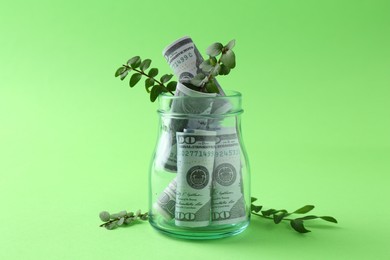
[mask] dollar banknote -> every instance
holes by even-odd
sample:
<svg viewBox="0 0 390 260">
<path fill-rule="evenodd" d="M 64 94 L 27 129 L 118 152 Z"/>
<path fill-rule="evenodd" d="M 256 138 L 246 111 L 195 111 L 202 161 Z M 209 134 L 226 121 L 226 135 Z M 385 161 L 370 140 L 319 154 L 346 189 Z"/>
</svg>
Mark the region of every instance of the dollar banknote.
<svg viewBox="0 0 390 260">
<path fill-rule="evenodd" d="M 178 160 L 177 164 L 178 168 L 177 177 L 176 201 L 175 214 L 175 224 L 178 226 L 193 227 L 202 227 L 210 225 L 211 199 L 212 174 L 214 165 L 215 141 L 216 131 L 196 130 L 188 132 L 178 132 L 177 135 L 178 152 L 177 156 Z"/>
<path fill-rule="evenodd" d="M 201 71 L 200 69 L 200 65 L 204 60 L 202 56 L 197 48 L 191 38 L 186 36 L 179 39 L 175 41 L 168 46 L 163 50 L 163 55 L 167 61 L 169 65 L 173 71 L 175 76 L 178 77 L 179 81 L 184 83 L 188 82 Z M 216 84 L 220 94 L 224 96 L 225 94 L 223 90 L 217 81 Z"/>
<path fill-rule="evenodd" d="M 243 188 L 241 169 L 241 157 L 240 146 L 236 130 L 235 128 L 222 128 L 221 130 L 217 130 L 217 140 L 215 146 L 215 160 L 213 173 L 212 190 L 212 205 L 211 209 L 212 213 L 212 225 L 231 224 L 241 222 L 247 218 L 245 207 L 244 193 Z"/>
<path fill-rule="evenodd" d="M 175 214 L 176 198 L 176 193 L 177 185 L 176 178 L 174 178 L 164 190 L 160 195 L 157 200 L 154 204 L 153 206 L 154 210 L 158 211 L 166 220 L 170 220 L 174 218 Z"/>
<path fill-rule="evenodd" d="M 208 126 L 208 119 L 197 117 L 189 118 L 189 115 L 206 115 L 210 114 L 214 100 L 212 99 L 217 95 L 214 93 L 204 93 L 195 91 L 186 87 L 186 86 L 179 82 L 177 85 L 177 89 L 176 96 L 188 96 L 188 98 L 180 99 L 174 99 L 172 103 L 170 113 L 173 113 L 181 115 L 187 115 L 187 118 L 162 117 L 162 133 L 159 140 L 156 152 L 155 162 L 157 167 L 172 172 L 177 172 L 177 155 L 176 132 L 182 132 L 184 128 L 199 129 L 206 129 Z M 199 100 L 197 97 L 205 97 Z"/>
</svg>

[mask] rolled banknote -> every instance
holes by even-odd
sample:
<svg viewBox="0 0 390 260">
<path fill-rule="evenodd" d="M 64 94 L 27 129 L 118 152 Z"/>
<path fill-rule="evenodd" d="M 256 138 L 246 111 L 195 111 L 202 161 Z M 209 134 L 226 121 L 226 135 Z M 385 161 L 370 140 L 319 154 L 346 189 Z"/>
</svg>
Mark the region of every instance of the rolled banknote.
<svg viewBox="0 0 390 260">
<path fill-rule="evenodd" d="M 167 61 L 169 65 L 180 82 L 188 82 L 201 71 L 199 67 L 204 60 L 191 38 L 186 36 L 179 39 L 175 41 L 168 46 L 163 50 L 163 55 Z M 220 94 L 224 96 L 225 94 L 220 85 L 216 82 L 218 89 Z"/>
<path fill-rule="evenodd" d="M 241 222 L 247 218 L 246 213 L 242 179 L 241 168 L 240 146 L 236 130 L 235 128 L 222 128 L 221 130 L 217 130 L 217 140 L 215 146 L 215 160 L 213 173 L 212 192 L 212 225 L 231 224 Z"/>
<path fill-rule="evenodd" d="M 177 177 L 176 202 L 175 213 L 175 224 L 178 226 L 193 227 L 202 227 L 210 225 L 211 195 L 212 175 L 214 163 L 215 143 L 215 131 L 196 130 L 192 132 L 178 132 L 177 135 L 178 160 L 177 164 L 178 168 Z"/>
<path fill-rule="evenodd" d="M 176 132 L 182 132 L 184 128 L 199 129 L 206 129 L 208 124 L 208 120 L 201 117 L 188 119 L 184 118 L 182 119 L 166 117 L 162 117 L 162 122 L 163 126 L 162 133 L 160 137 L 156 152 L 156 166 L 171 172 L 177 172 L 177 155 Z M 177 86 L 176 96 L 187 96 L 195 98 L 174 99 L 171 106 L 171 112 L 181 115 L 208 115 L 211 111 L 212 105 L 214 101 L 212 97 L 216 97 L 216 93 L 204 93 L 195 91 L 186 87 L 186 86 L 179 82 Z M 198 99 L 195 97 L 210 97 L 210 99 L 207 98 L 203 99 Z"/>
<path fill-rule="evenodd" d="M 169 65 L 173 71 L 175 76 L 179 79 L 179 82 L 187 83 L 196 75 L 201 71 L 199 67 L 204 60 L 191 38 L 186 36 L 179 39 L 175 41 L 168 46 L 163 50 L 163 55 L 167 61 Z M 232 107 L 228 101 L 221 99 L 214 101 L 211 111 L 211 114 L 222 114 L 228 112 Z M 220 96 L 225 96 L 225 93 L 217 81 L 215 80 L 216 85 L 218 89 Z M 208 123 L 213 125 L 213 127 L 218 124 L 218 120 L 210 120 Z M 180 95 L 180 89 L 177 88 L 175 95 Z"/>
<path fill-rule="evenodd" d="M 153 208 L 161 214 L 166 220 L 170 220 L 174 218 L 175 214 L 176 198 L 176 193 L 177 185 L 176 178 L 174 178 L 160 195 L 157 201 L 154 203 Z"/>
</svg>

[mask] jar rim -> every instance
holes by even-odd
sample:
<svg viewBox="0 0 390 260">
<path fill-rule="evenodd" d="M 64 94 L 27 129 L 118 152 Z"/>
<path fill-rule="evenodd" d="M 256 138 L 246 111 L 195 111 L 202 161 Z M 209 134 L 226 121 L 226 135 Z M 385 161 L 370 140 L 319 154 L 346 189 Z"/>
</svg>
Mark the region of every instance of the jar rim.
<svg viewBox="0 0 390 260">
<path fill-rule="evenodd" d="M 162 100 L 168 100 L 187 99 L 211 99 L 209 98 L 216 99 L 226 99 L 237 98 L 241 98 L 242 96 L 241 92 L 233 90 L 228 90 L 224 91 L 226 95 L 222 96 L 223 95 L 211 96 L 195 96 L 197 97 L 191 96 L 174 96 L 168 93 L 163 93 L 157 98 L 161 101 Z"/>
<path fill-rule="evenodd" d="M 179 118 L 184 117 L 189 117 L 214 118 L 218 118 L 239 115 L 244 112 L 241 106 L 242 96 L 240 92 L 232 90 L 225 90 L 225 96 L 218 95 L 218 96 L 209 95 L 205 96 L 173 96 L 168 93 L 164 93 L 159 96 L 159 108 L 157 111 L 159 114 L 171 117 L 175 117 Z M 219 104 L 215 107 L 213 107 L 211 112 L 206 113 L 199 111 L 195 113 L 193 112 L 183 112 L 171 109 L 174 104 L 180 105 L 189 102 L 190 105 L 198 102 L 201 103 L 210 104 L 211 101 L 214 104 Z"/>
</svg>

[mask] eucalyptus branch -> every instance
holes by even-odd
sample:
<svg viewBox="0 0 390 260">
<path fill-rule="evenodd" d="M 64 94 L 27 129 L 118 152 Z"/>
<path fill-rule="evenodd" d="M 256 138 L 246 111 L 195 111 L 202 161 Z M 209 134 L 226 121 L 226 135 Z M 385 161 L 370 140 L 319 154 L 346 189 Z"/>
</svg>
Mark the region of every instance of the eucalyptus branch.
<svg viewBox="0 0 390 260">
<path fill-rule="evenodd" d="M 196 75 L 190 82 L 190 83 L 196 87 L 202 92 L 219 93 L 218 87 L 217 87 L 215 79 L 218 75 L 228 75 L 230 72 L 236 65 L 235 55 L 232 49 L 235 45 L 235 40 L 232 40 L 227 44 L 225 46 L 218 42 L 211 45 L 207 48 L 206 52 L 209 58 L 203 61 L 200 65 L 201 72 Z M 218 55 L 220 57 L 217 59 Z"/>
<path fill-rule="evenodd" d="M 128 70 L 133 70 L 145 76 L 150 79 L 153 79 L 154 81 L 155 82 L 164 88 L 166 92 L 168 92 L 173 95 L 175 94 L 165 86 L 162 82 L 158 80 L 153 77 L 150 76 L 143 71 L 136 68 L 131 68 L 129 65 L 125 64 L 121 66 L 128 68 L 126 69 Z"/>
<path fill-rule="evenodd" d="M 311 211 L 315 207 L 312 205 L 307 205 L 296 210 L 292 212 L 288 212 L 288 211 L 284 209 L 278 210 L 274 209 L 262 210 L 263 206 L 259 206 L 252 203 L 258 199 L 253 197 L 251 199 L 251 214 L 267 219 L 272 219 L 276 225 L 284 221 L 289 221 L 292 228 L 296 231 L 300 233 L 312 232 L 304 227 L 304 221 L 316 219 L 322 219 L 322 220 L 334 223 L 338 223 L 336 219 L 330 216 L 323 216 L 307 215 L 302 217 L 294 218 L 287 218 L 294 214 L 305 214 Z"/>
<path fill-rule="evenodd" d="M 255 205 L 254 202 L 258 199 L 253 197 L 251 199 L 251 214 L 260 217 L 264 219 L 271 219 L 275 224 L 279 224 L 283 221 L 289 221 L 292 228 L 296 231 L 300 233 L 307 233 L 311 231 L 306 228 L 304 224 L 308 220 L 321 219 L 325 221 L 335 223 L 339 222 L 333 217 L 329 216 L 325 216 L 307 215 L 295 218 L 291 218 L 290 216 L 296 214 L 305 214 L 309 212 L 314 209 L 314 205 L 307 205 L 296 210 L 292 212 L 288 212 L 288 211 L 284 209 L 278 210 L 274 209 L 262 210 L 264 206 Z M 104 223 L 99 226 L 104 227 L 110 230 L 123 225 L 130 224 L 138 220 L 148 220 L 148 213 L 142 213 L 139 209 L 136 213 L 123 211 L 115 214 L 111 214 L 106 211 L 102 211 L 99 215 L 100 218 Z"/>
<path fill-rule="evenodd" d="M 142 213 L 139 209 L 136 213 L 123 211 L 119 212 L 120 213 L 111 214 L 106 211 L 104 211 L 100 212 L 99 216 L 101 220 L 106 223 L 101 224 L 100 227 L 104 227 L 110 230 L 115 228 L 126 224 L 130 224 L 136 221 L 137 220 L 147 220 L 148 218 L 148 213 Z"/>
<path fill-rule="evenodd" d="M 172 80 L 173 74 L 165 74 L 158 80 L 155 78 L 159 72 L 157 68 L 151 68 L 147 73 L 146 70 L 150 68 L 151 63 L 151 59 L 146 59 L 142 61 L 139 56 L 135 56 L 127 61 L 127 63 L 118 68 L 115 73 L 115 77 L 119 77 L 123 81 L 129 73 L 133 73 L 129 81 L 129 86 L 133 87 L 141 80 L 142 76 L 146 76 L 145 85 L 145 89 L 150 95 L 150 99 L 153 103 L 161 93 L 169 93 L 173 95 L 176 88 L 177 82 Z"/>
</svg>

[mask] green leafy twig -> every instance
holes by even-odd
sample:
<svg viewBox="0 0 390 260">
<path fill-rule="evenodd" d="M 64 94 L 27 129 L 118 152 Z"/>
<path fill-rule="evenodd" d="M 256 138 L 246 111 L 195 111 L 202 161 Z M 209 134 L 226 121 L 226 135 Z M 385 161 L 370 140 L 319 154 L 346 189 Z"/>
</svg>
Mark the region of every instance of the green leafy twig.
<svg viewBox="0 0 390 260">
<path fill-rule="evenodd" d="M 151 60 L 149 59 L 141 60 L 140 56 L 135 56 L 127 61 L 127 63 L 118 68 L 115 73 L 115 77 L 119 77 L 123 81 L 129 73 L 133 73 L 129 81 L 129 86 L 133 87 L 141 80 L 142 76 L 146 76 L 145 83 L 145 89 L 150 95 L 150 99 L 153 103 L 161 93 L 169 93 L 173 95 L 176 88 L 177 82 L 172 80 L 173 74 L 164 74 L 159 80 L 155 79 L 159 72 L 157 68 L 152 68 L 147 72 L 151 64 Z"/>
<path fill-rule="evenodd" d="M 264 218 L 273 220 L 275 224 L 279 224 L 283 221 L 289 221 L 292 228 L 296 231 L 300 233 L 312 232 L 304 226 L 304 221 L 316 219 L 322 219 L 322 220 L 334 223 L 338 223 L 336 219 L 330 216 L 321 216 L 309 215 L 301 217 L 295 218 L 290 218 L 288 217 L 294 214 L 305 214 L 311 211 L 315 207 L 312 205 L 307 205 L 296 210 L 291 213 L 284 209 L 278 210 L 274 209 L 262 210 L 263 206 L 254 205 L 253 203 L 258 199 L 253 197 L 251 199 L 251 214 Z"/>
<path fill-rule="evenodd" d="M 190 83 L 198 88 L 202 92 L 219 93 L 219 91 L 215 81 L 215 78 L 219 75 L 227 75 L 230 73 L 231 69 L 235 68 L 236 64 L 235 54 L 232 49 L 235 45 L 235 40 L 231 40 L 229 43 L 224 46 L 223 44 L 218 42 L 214 43 L 207 48 L 206 53 L 209 57 L 209 58 L 203 61 L 200 65 L 201 72 L 196 75 L 190 82 Z"/>
<path fill-rule="evenodd" d="M 101 220 L 106 223 L 101 224 L 100 227 L 104 227 L 110 230 L 122 225 L 130 224 L 139 219 L 142 220 L 147 220 L 148 218 L 148 213 L 142 213 L 139 209 L 136 213 L 123 211 L 119 212 L 120 213 L 110 214 L 109 212 L 105 211 L 100 212 L 99 216 Z"/>
<path fill-rule="evenodd" d="M 228 44 L 224 45 L 218 42 L 211 45 L 206 49 L 206 53 L 209 57 L 200 64 L 200 68 L 201 72 L 196 75 L 190 82 L 185 83 L 186 86 L 197 91 L 212 93 L 219 93 L 219 90 L 216 84 L 215 78 L 219 75 L 228 75 L 232 69 L 236 66 L 236 62 L 235 55 L 232 49 L 235 45 L 235 40 L 231 40 Z M 133 87 L 141 80 L 142 76 L 146 77 L 145 82 L 145 89 L 150 95 L 150 99 L 153 103 L 161 93 L 169 93 L 173 95 L 176 88 L 177 82 L 172 80 L 173 74 L 164 74 L 159 80 L 155 79 L 159 72 L 157 68 L 152 68 L 148 71 L 152 61 L 149 59 L 141 60 L 140 56 L 135 56 L 127 61 L 127 63 L 118 68 L 115 73 L 115 77 L 119 77 L 123 81 L 131 72 L 132 74 L 129 81 L 129 86 Z"/>
</svg>

